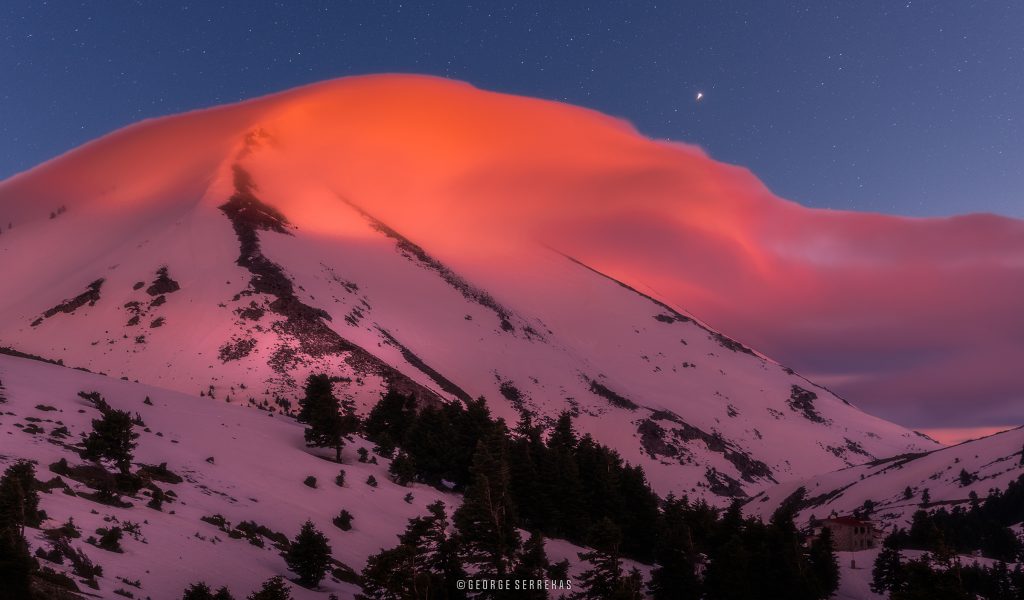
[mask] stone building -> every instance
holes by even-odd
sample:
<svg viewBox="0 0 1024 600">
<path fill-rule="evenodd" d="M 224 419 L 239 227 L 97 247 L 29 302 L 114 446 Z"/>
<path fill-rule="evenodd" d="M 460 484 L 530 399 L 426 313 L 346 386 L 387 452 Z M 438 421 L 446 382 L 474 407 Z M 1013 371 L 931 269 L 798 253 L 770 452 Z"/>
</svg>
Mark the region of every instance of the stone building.
<svg viewBox="0 0 1024 600">
<path fill-rule="evenodd" d="M 817 521 L 814 525 L 815 535 L 820 535 L 821 530 L 826 527 L 830 529 L 832 535 L 835 551 L 857 551 L 875 547 L 878 531 L 872 521 L 850 517 L 833 517 Z"/>
</svg>

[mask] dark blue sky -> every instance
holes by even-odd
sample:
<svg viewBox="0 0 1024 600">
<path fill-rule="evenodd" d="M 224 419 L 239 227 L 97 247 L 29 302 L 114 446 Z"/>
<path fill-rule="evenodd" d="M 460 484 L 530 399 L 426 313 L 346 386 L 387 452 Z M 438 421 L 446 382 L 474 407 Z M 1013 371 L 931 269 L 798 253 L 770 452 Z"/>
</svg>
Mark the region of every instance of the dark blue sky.
<svg viewBox="0 0 1024 600">
<path fill-rule="evenodd" d="M 801 2 L 517 2 L 197 2 L 26 2 L 7 0 L 0 7 L 0 177 L 6 177 L 107 132 L 140 119 L 247 98 L 327 78 L 374 72 L 417 72 L 462 79 L 488 89 L 568 101 L 628 119 L 647 135 L 700 144 L 715 158 L 749 167 L 779 195 L 813 206 L 919 215 L 990 211 L 1024 218 L 1024 2 L 911 1 Z"/>
</svg>

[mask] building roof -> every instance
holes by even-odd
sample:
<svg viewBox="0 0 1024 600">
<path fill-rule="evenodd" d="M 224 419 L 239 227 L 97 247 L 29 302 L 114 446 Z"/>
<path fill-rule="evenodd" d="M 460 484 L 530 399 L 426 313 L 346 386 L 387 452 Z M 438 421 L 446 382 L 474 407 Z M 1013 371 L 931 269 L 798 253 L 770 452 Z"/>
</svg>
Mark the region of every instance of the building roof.
<svg viewBox="0 0 1024 600">
<path fill-rule="evenodd" d="M 873 522 L 869 520 L 856 518 L 851 516 L 843 516 L 841 517 L 837 517 L 822 519 L 819 523 L 831 523 L 843 525 L 873 525 Z"/>
</svg>

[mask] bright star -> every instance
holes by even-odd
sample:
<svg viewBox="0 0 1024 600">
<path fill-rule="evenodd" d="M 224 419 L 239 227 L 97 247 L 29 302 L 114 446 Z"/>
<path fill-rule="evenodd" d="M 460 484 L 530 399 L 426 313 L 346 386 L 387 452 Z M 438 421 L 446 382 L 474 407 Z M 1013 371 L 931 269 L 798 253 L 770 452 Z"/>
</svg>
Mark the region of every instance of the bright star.
<svg viewBox="0 0 1024 600">
<path fill-rule="evenodd" d="M 703 92 L 698 92 L 696 96 L 696 101 L 698 102 L 702 100 L 704 96 Z"/>
</svg>

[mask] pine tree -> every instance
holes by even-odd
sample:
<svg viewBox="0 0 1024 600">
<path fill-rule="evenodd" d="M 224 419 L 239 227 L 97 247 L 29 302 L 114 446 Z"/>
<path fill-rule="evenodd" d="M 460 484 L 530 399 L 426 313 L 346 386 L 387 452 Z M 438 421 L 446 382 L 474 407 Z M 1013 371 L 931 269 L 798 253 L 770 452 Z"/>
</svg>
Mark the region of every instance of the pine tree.
<svg viewBox="0 0 1024 600">
<path fill-rule="evenodd" d="M 416 404 L 414 394 L 404 395 L 393 388 L 389 388 L 371 410 L 363 425 L 363 429 L 368 439 L 374 441 L 380 449 L 382 454 L 389 454 L 404 441 L 406 433 L 416 418 Z"/>
<path fill-rule="evenodd" d="M 444 480 L 464 484 L 466 480 L 458 480 L 455 475 L 453 466 L 456 462 L 456 450 L 451 442 L 456 435 L 447 414 L 436 407 L 426 406 L 417 416 L 409 428 L 402 446 L 403 450 L 411 456 L 417 468 L 418 478 L 431 485 L 441 485 Z"/>
<path fill-rule="evenodd" d="M 544 537 L 541 533 L 535 531 L 523 545 L 522 550 L 518 555 L 513 573 L 514 579 L 535 581 L 549 578 L 550 563 L 545 550 Z M 515 597 L 536 600 L 544 600 L 548 598 L 548 592 L 543 589 L 526 590 L 515 590 Z"/>
<path fill-rule="evenodd" d="M 896 536 L 890 535 L 883 543 L 883 548 L 874 562 L 872 573 L 872 581 L 870 585 L 872 591 L 878 594 L 884 594 L 888 592 L 895 592 L 903 587 L 903 575 L 899 549 L 895 545 Z"/>
<path fill-rule="evenodd" d="M 527 411 L 521 411 L 520 420 L 514 430 L 515 434 L 509 445 L 510 483 L 511 492 L 520 517 L 520 527 L 527 529 L 539 529 L 550 532 L 550 524 L 554 522 L 553 506 L 545 491 L 545 485 L 541 478 L 538 464 L 545 460 L 546 452 L 541 435 L 542 429 L 534 425 L 531 414 Z"/>
<path fill-rule="evenodd" d="M 753 561 L 739 531 L 712 550 L 709 564 L 705 572 L 703 583 L 705 597 L 720 600 L 746 600 L 757 597 L 755 589 L 751 584 L 749 574 Z"/>
<path fill-rule="evenodd" d="M 795 600 L 817 598 L 815 581 L 803 552 L 803 544 L 794 522 L 794 515 L 797 509 L 796 503 L 785 503 L 773 514 L 770 524 L 766 526 L 756 522 L 747 524 L 747 545 L 754 548 L 756 558 L 751 564 L 760 571 L 753 580 L 761 579 L 764 583 L 760 589 L 766 596 L 785 597 Z"/>
<path fill-rule="evenodd" d="M 455 447 L 455 459 L 450 477 L 454 482 L 469 482 L 472 477 L 472 467 L 473 457 L 480 441 L 487 437 L 495 424 L 491 418 L 490 412 L 483 397 L 467 401 L 464 411 L 455 405 L 447 405 L 444 410 L 449 411 L 449 420 L 453 426 L 455 439 L 448 442 Z"/>
<path fill-rule="evenodd" d="M 698 600 L 700 596 L 700 582 L 695 572 L 696 554 L 691 531 L 686 521 L 687 502 L 670 495 L 665 501 L 661 519 L 661 535 L 657 544 L 655 557 L 658 566 L 652 571 L 649 588 L 654 600 Z"/>
<path fill-rule="evenodd" d="M 424 587 L 429 589 L 430 579 L 423 580 L 419 576 L 417 555 L 413 546 L 404 544 L 399 545 L 370 556 L 361 574 L 362 593 L 356 596 L 356 600 L 404 600 L 408 598 L 431 598 Z M 420 585 L 418 590 L 416 585 L 419 580 Z"/>
<path fill-rule="evenodd" d="M 622 468 L 619 478 L 619 491 L 623 511 L 614 514 L 622 531 L 630 533 L 623 538 L 622 550 L 623 554 L 644 562 L 649 562 L 653 559 L 659 536 L 659 499 L 648 484 L 643 468 L 639 465 L 633 466 L 627 465 Z"/>
<path fill-rule="evenodd" d="M 625 527 L 622 521 L 634 507 L 627 508 L 621 493 L 622 489 L 622 461 L 615 452 L 596 443 L 589 434 L 582 437 L 577 443 L 573 453 L 581 481 L 585 482 L 583 499 L 583 510 L 589 521 L 595 521 L 605 517 L 610 518 L 621 530 Z M 630 537 L 634 533 L 630 529 Z M 655 519 L 657 514 L 655 504 Z"/>
<path fill-rule="evenodd" d="M 298 401 L 299 410 L 296 416 L 297 421 L 308 424 L 312 422 L 321 405 L 329 403 L 333 397 L 333 385 L 328 376 L 324 374 L 310 374 L 307 378 L 304 390 L 304 397 Z"/>
<path fill-rule="evenodd" d="M 192 584 L 185 589 L 181 600 L 234 600 L 230 592 L 226 587 L 221 587 L 215 592 L 204 582 L 198 582 Z"/>
<path fill-rule="evenodd" d="M 7 524 L 0 528 L 0 600 L 23 600 L 32 597 L 30 589 L 32 576 L 38 569 L 38 565 L 35 559 L 30 554 L 29 547 L 20 527 L 15 524 Z"/>
<path fill-rule="evenodd" d="M 202 581 L 191 584 L 185 588 L 181 600 L 212 600 L 213 595 L 209 585 Z"/>
<path fill-rule="evenodd" d="M 334 525 L 343 531 L 347 531 L 351 530 L 352 526 L 353 515 L 347 509 L 342 509 L 339 514 L 333 520 Z"/>
<path fill-rule="evenodd" d="M 572 424 L 572 414 L 565 410 L 559 417 L 547 441 L 547 457 L 540 465 L 542 482 L 545 487 L 544 493 L 554 504 L 555 509 L 552 522 L 548 524 L 548 532 L 553 535 L 557 534 L 578 542 L 584 541 L 588 531 L 589 521 L 583 501 L 584 495 L 584 488 L 575 454 L 578 442 L 577 436 Z"/>
<path fill-rule="evenodd" d="M 312 588 L 317 587 L 329 569 L 331 561 L 331 548 L 325 535 L 316 529 L 311 521 L 307 521 L 303 526 L 284 554 L 285 561 L 289 568 L 298 575 L 298 581 L 301 585 Z"/>
<path fill-rule="evenodd" d="M 548 447 L 553 450 L 575 450 L 578 442 L 578 437 L 572 422 L 572 414 L 568 411 L 563 411 L 559 416 L 548 440 Z"/>
<path fill-rule="evenodd" d="M 590 567 L 580 575 L 579 582 L 581 589 L 571 597 L 575 600 L 610 600 L 622 597 L 623 587 L 623 576 L 619 551 L 621 540 L 621 533 L 611 520 L 604 518 L 595 525 L 588 539 L 593 550 L 577 554 L 581 560 L 589 563 Z"/>
<path fill-rule="evenodd" d="M 643 592 L 644 586 L 644 581 L 641 573 L 638 568 L 634 567 L 621 580 L 614 596 L 614 600 L 643 600 L 644 596 Z"/>
<path fill-rule="evenodd" d="M 416 473 L 415 461 L 405 452 L 400 452 L 392 461 L 388 469 L 394 482 L 399 485 L 404 486 L 408 485 L 415 479 Z"/>
<path fill-rule="evenodd" d="M 247 597 L 247 600 L 293 600 L 289 589 L 282 576 L 275 576 L 265 581 L 262 585 L 260 590 L 254 592 Z"/>
<path fill-rule="evenodd" d="M 0 530 L 9 526 L 16 526 L 19 530 L 26 525 L 36 527 L 42 522 L 43 514 L 39 508 L 39 499 L 36 487 L 34 465 L 27 461 L 19 461 L 6 469 L 0 481 Z"/>
<path fill-rule="evenodd" d="M 410 519 L 405 532 L 399 536 L 399 544 L 394 548 L 383 551 L 370 557 L 361 575 L 363 593 L 356 597 L 365 600 L 403 600 L 408 599 L 437 600 L 457 600 L 465 598 L 465 593 L 457 588 L 457 582 L 467 577 L 458 558 L 458 541 L 447 533 L 448 521 L 443 502 L 436 502 L 428 506 L 428 515 Z"/>
<path fill-rule="evenodd" d="M 839 565 L 835 554 L 831 529 L 825 526 L 819 536 L 812 540 L 808 558 L 812 575 L 815 579 L 818 598 L 829 598 L 838 589 L 840 578 Z"/>
<path fill-rule="evenodd" d="M 299 403 L 300 408 L 298 419 L 308 425 L 305 431 L 305 440 L 307 445 L 313 447 L 334 448 L 336 452 L 336 461 L 341 463 L 341 454 L 346 436 L 356 431 L 359 425 L 354 412 L 354 406 L 349 401 L 344 405 L 334 396 L 331 380 L 324 374 L 313 374 L 307 380 L 304 397 Z"/>
<path fill-rule="evenodd" d="M 92 421 L 93 431 L 85 438 L 81 454 L 84 459 L 97 461 L 105 459 L 112 461 L 122 473 L 127 474 L 130 468 L 134 450 L 137 445 L 135 441 L 140 435 L 133 431 L 133 422 L 129 412 L 111 409 L 107 409 L 102 412 L 101 418 Z"/>
<path fill-rule="evenodd" d="M 520 544 L 516 516 L 509 487 L 509 468 L 507 456 L 508 435 L 503 422 L 499 420 L 490 435 L 480 441 L 474 454 L 472 468 L 472 483 L 466 490 L 463 503 L 455 513 L 453 518 L 462 546 L 464 563 L 476 567 L 478 576 L 500 580 L 510 573 L 516 551 Z"/>
</svg>

